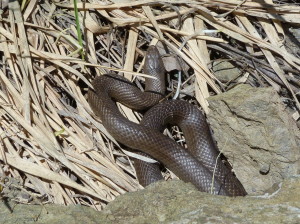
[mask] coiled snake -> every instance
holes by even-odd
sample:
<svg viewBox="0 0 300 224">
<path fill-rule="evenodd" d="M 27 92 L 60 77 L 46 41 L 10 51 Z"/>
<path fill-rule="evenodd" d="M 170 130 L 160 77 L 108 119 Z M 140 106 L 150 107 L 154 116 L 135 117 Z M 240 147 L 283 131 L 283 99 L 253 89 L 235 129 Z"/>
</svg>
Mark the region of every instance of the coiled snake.
<svg viewBox="0 0 300 224">
<path fill-rule="evenodd" d="M 88 100 L 95 114 L 99 116 L 104 126 L 111 135 L 119 142 L 131 148 L 148 154 L 163 164 L 180 178 L 186 182 L 190 182 L 196 186 L 200 191 L 211 192 L 211 188 L 212 182 L 214 186 L 212 192 L 215 194 L 233 196 L 242 196 L 247 194 L 240 182 L 232 173 L 228 167 L 224 165 L 222 161 L 217 160 L 218 152 L 213 140 L 207 123 L 201 112 L 194 106 L 185 101 L 177 100 L 169 100 L 159 103 L 165 93 L 165 69 L 160 55 L 156 47 L 150 46 L 146 55 L 144 69 L 144 73 L 154 77 L 157 79 L 146 79 L 145 86 L 145 91 L 143 92 L 126 79 L 116 74 L 109 74 L 96 77 L 92 83 L 94 90 L 90 89 L 88 93 Z M 149 166 L 143 162 L 137 162 L 138 169 L 137 172 L 141 185 L 145 185 L 162 178 L 160 173 L 157 168 L 150 165 L 150 169 L 157 172 L 149 172 L 146 176 L 144 170 L 149 170 Z M 140 124 L 134 123 L 125 118 L 119 111 L 114 101 L 118 101 L 134 110 L 144 110 L 149 109 L 144 116 Z M 185 149 L 174 141 L 161 133 L 168 124 L 177 125 L 182 129 L 189 149 Z M 214 170 L 217 161 L 216 169 Z"/>
</svg>

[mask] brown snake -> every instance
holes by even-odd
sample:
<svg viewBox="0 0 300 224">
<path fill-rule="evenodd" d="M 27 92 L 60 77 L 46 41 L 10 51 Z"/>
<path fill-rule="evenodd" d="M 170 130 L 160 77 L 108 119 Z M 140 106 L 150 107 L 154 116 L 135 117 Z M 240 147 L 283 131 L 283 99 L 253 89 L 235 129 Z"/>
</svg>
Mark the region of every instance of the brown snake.
<svg viewBox="0 0 300 224">
<path fill-rule="evenodd" d="M 235 177 L 227 166 L 217 157 L 219 153 L 215 145 L 205 118 L 197 108 L 187 102 L 179 100 L 171 100 L 158 103 L 163 97 L 165 93 L 165 71 L 163 63 L 158 51 L 155 46 L 150 46 L 145 59 L 144 72 L 158 79 L 146 79 L 145 91 L 143 92 L 127 80 L 127 79 L 115 74 L 109 74 L 96 77 L 92 84 L 95 90 L 89 90 L 88 96 L 88 100 L 95 114 L 99 116 L 104 126 L 107 130 L 116 140 L 129 147 L 148 154 L 163 164 L 180 178 L 186 182 L 190 182 L 196 186 L 200 191 L 211 192 L 215 194 L 233 196 L 242 196 L 247 194 L 239 180 Z M 135 162 L 138 167 L 137 173 L 141 184 L 145 185 L 162 178 L 159 169 L 143 162 Z M 133 123 L 124 117 L 119 111 L 114 101 L 118 101 L 134 110 L 144 110 L 151 108 L 144 116 L 140 124 Z M 174 141 L 161 133 L 168 124 L 177 125 L 182 129 L 189 149 L 185 149 Z M 149 167 L 154 173 L 150 172 L 145 176 L 144 174 Z"/>
</svg>

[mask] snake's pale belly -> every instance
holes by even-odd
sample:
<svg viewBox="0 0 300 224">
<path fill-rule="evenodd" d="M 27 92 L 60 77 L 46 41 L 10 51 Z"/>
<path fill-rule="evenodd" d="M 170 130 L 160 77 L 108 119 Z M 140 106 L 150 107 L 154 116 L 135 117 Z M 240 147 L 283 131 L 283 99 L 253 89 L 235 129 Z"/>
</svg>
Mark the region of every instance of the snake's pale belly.
<svg viewBox="0 0 300 224">
<path fill-rule="evenodd" d="M 209 128 L 203 115 L 196 107 L 184 101 L 176 100 L 165 101 L 161 103 L 158 103 L 165 93 L 164 68 L 161 58 L 156 48 L 152 46 L 148 48 L 144 69 L 144 73 L 151 75 L 158 79 L 147 79 L 144 93 L 126 79 L 120 76 L 113 74 L 104 75 L 96 78 L 92 83 L 95 90 L 89 90 L 88 97 L 89 102 L 95 114 L 101 118 L 104 126 L 111 135 L 119 142 L 129 147 L 148 154 L 163 164 L 180 178 L 186 182 L 190 182 L 196 186 L 200 191 L 211 192 L 212 182 L 214 187 L 212 191 L 215 194 L 233 196 L 241 196 L 247 194 L 239 181 L 225 165 L 219 160 L 217 160 L 218 152 L 211 136 Z M 151 108 L 145 115 L 140 124 L 133 123 L 121 115 L 114 101 L 117 101 L 135 110 L 145 110 Z M 188 146 L 188 150 L 183 148 L 174 141 L 161 133 L 167 124 L 177 125 L 182 129 Z M 156 168 L 152 168 L 155 172 L 141 178 L 143 185 L 147 184 L 159 179 Z M 142 171 L 149 166 L 142 163 L 138 163 Z M 217 164 L 215 168 L 216 160 Z"/>
</svg>

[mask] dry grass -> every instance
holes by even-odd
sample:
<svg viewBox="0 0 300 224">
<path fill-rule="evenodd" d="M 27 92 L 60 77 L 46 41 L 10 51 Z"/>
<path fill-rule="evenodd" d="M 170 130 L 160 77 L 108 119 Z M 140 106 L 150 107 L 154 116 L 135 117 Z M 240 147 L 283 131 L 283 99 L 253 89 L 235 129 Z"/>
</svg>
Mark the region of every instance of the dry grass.
<svg viewBox="0 0 300 224">
<path fill-rule="evenodd" d="M 277 91 L 286 90 L 294 109 L 294 118 L 298 120 L 300 105 L 296 95 L 299 91 L 299 77 L 300 59 L 288 52 L 283 44 L 285 35 L 283 24 L 300 23 L 300 6 L 288 4 L 273 4 L 272 0 L 258 1 L 237 1 L 233 0 L 203 1 L 176 0 L 158 1 L 142 0 L 123 3 L 125 1 L 90 1 L 91 3 L 78 3 L 78 17 L 83 39 L 82 48 L 78 37 L 74 13 L 74 5 L 67 1 L 33 0 L 23 0 L 21 7 L 17 1 L 12 1 L 0 16 L 0 78 L 1 82 L 0 97 L 1 130 L 0 161 L 1 167 L 0 171 L 2 183 L 5 177 L 20 179 L 24 188 L 51 203 L 64 204 L 82 204 L 100 210 L 118 195 L 141 188 L 137 182 L 132 164 L 126 153 L 106 131 L 99 120 L 93 115 L 85 96 L 90 82 L 95 76 L 111 71 L 126 71 L 125 76 L 130 79 L 140 74 L 144 53 L 150 43 L 154 44 L 159 40 L 191 68 L 181 89 L 189 91 L 203 108 L 206 113 L 210 111 L 206 99 L 212 91 L 218 94 L 227 88 L 216 80 L 210 68 L 212 54 L 219 51 L 228 58 L 244 63 L 243 73 L 238 81 L 252 84 L 248 77 L 258 77 L 264 86 L 273 86 Z M 130 119 L 136 121 L 140 120 L 140 115 L 122 106 L 124 114 Z M 205 33 L 206 29 L 219 31 L 213 34 Z M 253 60 L 264 71 L 252 65 Z M 229 50 L 223 46 L 235 46 Z M 248 50 L 248 56 L 240 55 Z M 244 48 L 239 52 L 233 49 Z"/>
</svg>

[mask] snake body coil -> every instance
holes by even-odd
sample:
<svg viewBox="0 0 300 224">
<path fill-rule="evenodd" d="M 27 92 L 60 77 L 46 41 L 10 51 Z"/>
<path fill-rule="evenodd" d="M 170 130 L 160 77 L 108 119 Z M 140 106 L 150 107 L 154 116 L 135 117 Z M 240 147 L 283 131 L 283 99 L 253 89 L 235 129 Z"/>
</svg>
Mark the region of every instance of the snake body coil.
<svg viewBox="0 0 300 224">
<path fill-rule="evenodd" d="M 184 101 L 176 100 L 165 101 L 161 103 L 158 103 L 163 96 L 165 92 L 164 66 L 156 47 L 150 46 L 147 52 L 144 69 L 144 73 L 151 75 L 157 79 L 146 79 L 146 87 L 144 93 L 126 79 L 120 76 L 113 74 L 109 74 L 98 77 L 92 83 L 94 90 L 89 90 L 88 97 L 89 102 L 95 114 L 101 118 L 104 126 L 107 130 L 116 140 L 129 147 L 146 153 L 162 163 L 184 181 L 193 183 L 200 191 L 211 192 L 211 186 L 213 182 L 213 193 L 216 194 L 232 196 L 239 196 L 246 195 L 244 188 L 238 180 L 224 164 L 219 160 L 217 160 L 218 152 L 211 136 L 209 128 L 203 115 L 196 107 Z M 114 101 L 115 100 L 135 110 L 144 110 L 149 108 L 140 124 L 133 123 L 121 115 Z M 186 139 L 188 151 L 169 138 L 161 133 L 167 124 L 177 125 L 182 129 Z M 137 170 L 139 179 L 143 186 L 162 178 L 157 169 L 150 164 L 150 169 L 157 171 L 144 176 Z M 142 163 L 136 163 L 140 167 L 140 171 L 144 171 L 149 166 Z M 214 170 L 217 161 L 216 169 Z"/>
</svg>

